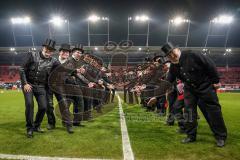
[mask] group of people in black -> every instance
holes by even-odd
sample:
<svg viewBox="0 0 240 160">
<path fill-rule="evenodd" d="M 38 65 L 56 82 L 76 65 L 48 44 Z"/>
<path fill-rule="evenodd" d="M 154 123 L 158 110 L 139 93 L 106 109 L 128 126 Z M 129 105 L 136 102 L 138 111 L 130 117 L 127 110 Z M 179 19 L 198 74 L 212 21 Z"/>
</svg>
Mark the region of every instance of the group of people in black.
<svg viewBox="0 0 240 160">
<path fill-rule="evenodd" d="M 166 113 L 166 102 L 168 103 L 169 111 L 166 124 L 172 126 L 177 119 L 179 128 L 178 133 L 184 133 L 188 136 L 182 140 L 182 143 L 190 143 L 196 141 L 199 116 L 197 110 L 197 106 L 198 106 L 209 125 L 213 133 L 216 140 L 216 145 L 219 147 L 223 147 L 227 138 L 227 130 L 223 118 L 221 108 L 216 91 L 220 86 L 219 77 L 215 64 L 210 58 L 200 53 L 194 52 L 190 50 L 183 51 L 169 42 L 163 45 L 161 49 L 163 55 L 154 57 L 154 60 L 147 60 L 148 67 L 141 71 L 140 70 L 137 76 L 140 82 L 130 87 L 133 88 L 133 93 L 140 95 L 142 105 L 149 111 L 157 109 L 157 112 L 164 117 Z"/>
<path fill-rule="evenodd" d="M 53 130 L 56 126 L 56 118 L 54 112 L 54 104 L 53 97 L 56 97 L 59 108 L 61 114 L 62 124 L 66 129 L 69 134 L 74 133 L 73 126 L 81 126 L 81 120 L 90 120 L 92 117 L 92 109 L 96 109 L 100 114 L 102 111 L 102 107 L 104 103 L 109 103 L 111 94 L 113 97 L 115 93 L 114 84 L 109 80 L 108 71 L 103 65 L 101 60 L 87 53 L 85 53 L 83 48 L 80 44 L 76 44 L 73 49 L 69 44 L 61 44 L 57 58 L 54 55 L 56 41 L 49 39 L 47 39 L 40 52 L 31 52 L 27 54 L 25 61 L 21 66 L 19 70 L 25 102 L 25 110 L 27 134 L 27 138 L 32 138 L 34 132 L 44 133 L 44 131 L 40 126 L 46 112 L 48 120 L 47 130 Z M 34 121 L 34 97 L 35 97 L 38 105 L 38 109 Z M 73 106 L 73 112 L 70 111 L 71 103 Z M 110 99 L 113 101 L 114 97 Z"/>
<path fill-rule="evenodd" d="M 29 53 L 26 60 L 20 68 L 20 74 L 26 109 L 25 112 L 26 117 L 27 137 L 33 137 L 33 132 L 43 132 L 40 126 L 46 112 L 48 121 L 47 129 L 51 130 L 55 128 L 56 123 L 54 111 L 53 96 L 57 99 L 62 120 L 62 125 L 65 126 L 68 133 L 73 133 L 73 126 L 81 126 L 82 119 L 91 119 L 91 109 L 94 108 L 99 112 L 101 112 L 102 105 L 110 100 L 110 93 L 115 94 L 114 86 L 110 79 L 108 71 L 100 60 L 89 54 L 85 53 L 82 46 L 78 44 L 71 49 L 69 44 L 62 44 L 59 49 L 59 53 L 58 58 L 54 58 L 53 53 L 55 50 L 55 40 L 47 39 L 43 46 L 42 51 Z M 133 103 L 134 98 L 138 104 L 138 97 L 140 94 L 141 103 L 150 111 L 153 105 L 157 105 L 157 111 L 162 115 L 166 115 L 166 100 L 168 103 L 170 113 L 167 122 L 168 125 L 173 125 L 175 118 L 178 122 L 180 133 L 186 133 L 187 137 L 181 143 L 188 143 L 196 141 L 197 136 L 198 118 L 197 105 L 199 107 L 210 127 L 216 139 L 216 143 L 218 147 L 224 147 L 227 136 L 227 130 L 223 118 L 221 108 L 217 96 L 216 89 L 220 87 L 219 77 L 214 62 L 208 57 L 200 53 L 189 51 L 182 51 L 177 47 L 170 43 L 166 43 L 161 48 L 163 55 L 154 57 L 152 61 L 147 59 L 145 66 L 138 66 L 135 71 L 123 72 L 123 80 L 129 82 L 124 85 L 124 101 L 129 94 L 129 103 Z M 34 96 L 38 104 L 38 110 L 34 122 L 33 101 Z M 69 108 L 73 103 L 73 119 Z"/>
</svg>

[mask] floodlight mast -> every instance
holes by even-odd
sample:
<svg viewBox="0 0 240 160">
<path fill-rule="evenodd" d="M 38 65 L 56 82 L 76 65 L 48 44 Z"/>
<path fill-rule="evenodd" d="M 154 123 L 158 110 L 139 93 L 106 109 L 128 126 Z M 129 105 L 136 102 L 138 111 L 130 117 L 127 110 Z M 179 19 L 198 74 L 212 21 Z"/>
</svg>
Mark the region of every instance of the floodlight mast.
<svg viewBox="0 0 240 160">
<path fill-rule="evenodd" d="M 227 15 L 221 15 L 217 17 L 216 17 L 211 20 L 210 20 L 207 34 L 204 47 L 206 48 L 206 47 L 208 43 L 209 37 L 225 37 L 225 39 L 224 46 L 226 50 L 228 40 L 229 34 L 231 28 L 231 24 L 232 24 L 234 20 L 233 16 Z M 226 25 L 228 26 L 226 34 L 213 34 L 212 35 L 211 30 L 213 26 L 213 24 L 219 24 Z"/>
<path fill-rule="evenodd" d="M 128 28 L 127 26 L 128 30 L 127 41 L 131 40 L 129 39 L 131 35 L 138 36 L 146 36 L 146 45 L 148 48 L 149 44 L 149 31 L 150 19 L 147 15 L 141 14 L 143 15 L 138 15 L 134 17 L 136 18 L 128 17 Z M 133 21 L 145 23 L 147 22 L 147 32 L 144 34 L 134 34 L 130 33 L 130 21 Z"/>
<path fill-rule="evenodd" d="M 56 16 L 52 17 L 49 21 L 49 37 L 52 38 L 54 37 L 54 34 L 51 29 L 51 25 L 52 23 L 53 27 L 61 28 L 65 23 L 67 26 L 67 33 L 65 34 L 60 34 L 63 36 L 67 36 L 68 38 L 69 44 L 71 44 L 71 40 L 70 27 L 69 20 L 65 19 L 60 16 Z"/>
<path fill-rule="evenodd" d="M 14 26 L 19 25 L 29 25 L 30 29 L 30 34 L 21 35 L 24 36 L 30 36 L 31 38 L 33 48 L 35 46 L 34 43 L 33 35 L 32 31 L 31 22 L 31 18 L 28 16 L 24 16 L 22 17 L 14 17 L 10 19 L 12 26 L 12 33 L 15 47 L 16 45 L 17 47 L 16 37 L 15 30 Z"/>
<path fill-rule="evenodd" d="M 89 16 L 87 20 L 88 24 L 88 46 L 91 46 L 91 36 L 107 36 L 107 41 L 109 44 L 109 36 L 110 38 L 109 33 L 109 17 L 101 17 L 95 14 L 93 14 Z M 90 23 L 94 23 L 93 24 L 98 22 L 99 21 L 105 21 L 107 24 L 107 33 L 94 34 L 90 32 Z"/>
<path fill-rule="evenodd" d="M 191 21 L 189 19 L 185 19 L 180 16 L 178 16 L 174 18 L 169 20 L 168 26 L 168 30 L 167 35 L 166 42 L 169 42 L 169 37 L 175 36 L 180 37 L 184 37 L 186 38 L 185 43 L 185 47 L 187 47 L 188 43 L 189 34 Z M 177 27 L 185 23 L 186 23 L 187 23 L 187 32 L 184 34 L 172 34 L 170 30 L 171 26 L 173 27 Z"/>
</svg>

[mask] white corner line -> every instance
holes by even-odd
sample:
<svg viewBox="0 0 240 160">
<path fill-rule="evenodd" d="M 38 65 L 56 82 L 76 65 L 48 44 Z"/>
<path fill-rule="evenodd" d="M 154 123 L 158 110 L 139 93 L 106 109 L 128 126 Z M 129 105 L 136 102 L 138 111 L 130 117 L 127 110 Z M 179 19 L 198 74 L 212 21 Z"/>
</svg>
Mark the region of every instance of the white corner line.
<svg viewBox="0 0 240 160">
<path fill-rule="evenodd" d="M 122 106 L 122 102 L 120 97 L 117 93 L 118 101 L 119 110 L 120 118 L 121 130 L 122 138 L 122 142 L 123 152 L 124 160 L 134 160 L 134 156 L 131 146 L 129 137 L 127 127 L 125 118 Z"/>
</svg>

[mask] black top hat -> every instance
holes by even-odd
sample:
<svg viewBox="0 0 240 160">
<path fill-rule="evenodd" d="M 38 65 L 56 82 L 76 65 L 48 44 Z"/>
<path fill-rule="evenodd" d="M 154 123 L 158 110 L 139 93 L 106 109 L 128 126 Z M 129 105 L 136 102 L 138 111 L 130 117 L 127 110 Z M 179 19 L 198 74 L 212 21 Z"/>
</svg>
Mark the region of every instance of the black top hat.
<svg viewBox="0 0 240 160">
<path fill-rule="evenodd" d="M 41 45 L 44 46 L 50 49 L 55 51 L 56 50 L 55 47 L 56 42 L 54 40 L 50 39 L 46 39 L 45 43 Z"/>
<path fill-rule="evenodd" d="M 178 48 L 175 46 L 170 42 L 169 42 L 165 44 L 164 44 L 161 49 L 164 53 L 164 56 L 168 56 L 173 49 Z"/>
<path fill-rule="evenodd" d="M 72 49 L 72 53 L 73 52 L 77 50 L 82 51 L 80 52 L 84 53 L 84 50 L 82 44 L 75 44 L 74 48 Z"/>
<path fill-rule="evenodd" d="M 154 63 L 155 62 L 159 62 L 157 63 L 164 64 L 170 62 L 167 57 L 164 57 L 160 55 L 156 56 L 153 58 Z"/>
<path fill-rule="evenodd" d="M 154 57 L 153 60 L 155 63 L 159 57 L 161 59 L 163 56 L 158 55 Z"/>
<path fill-rule="evenodd" d="M 65 50 L 71 52 L 70 45 L 65 43 L 63 45 L 62 43 L 59 49 L 59 51 Z"/>
</svg>

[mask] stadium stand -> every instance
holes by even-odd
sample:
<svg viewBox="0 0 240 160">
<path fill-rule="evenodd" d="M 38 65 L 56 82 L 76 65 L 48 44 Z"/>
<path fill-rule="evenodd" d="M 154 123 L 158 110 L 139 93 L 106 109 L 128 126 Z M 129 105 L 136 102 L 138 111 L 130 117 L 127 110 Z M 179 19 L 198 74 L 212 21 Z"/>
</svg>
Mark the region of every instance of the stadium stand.
<svg viewBox="0 0 240 160">
<path fill-rule="evenodd" d="M 18 72 L 18 70 L 19 66 L 10 66 L 6 65 L 4 66 L 0 66 L 0 81 L 8 83 L 10 83 L 18 81 L 20 78 Z"/>
<path fill-rule="evenodd" d="M 102 59 L 106 66 L 111 66 L 112 74 L 112 78 L 116 80 L 117 83 L 122 83 L 122 76 L 124 71 L 130 69 L 134 66 L 136 66 L 144 62 L 146 57 L 150 57 L 151 58 L 159 54 L 159 47 L 150 47 L 149 51 L 144 50 L 140 52 L 138 51 L 137 47 L 136 47 L 124 52 L 122 51 L 116 51 L 107 53 L 101 49 L 95 53 L 92 48 L 88 48 L 90 52 Z M 236 48 L 232 49 L 232 53 L 228 55 L 224 55 L 225 49 L 223 48 L 214 48 L 205 56 L 210 56 L 211 59 L 216 63 L 220 76 L 222 84 L 224 88 L 233 89 L 240 89 L 240 49 Z M 8 48 L 0 48 L 0 83 L 16 83 L 20 78 L 18 73 L 18 69 L 24 60 L 26 55 L 29 50 L 27 48 L 23 48 L 15 49 L 19 52 L 10 52 Z M 202 51 L 202 48 L 187 48 L 192 50 Z M 54 55 L 57 56 L 57 54 Z"/>
</svg>

